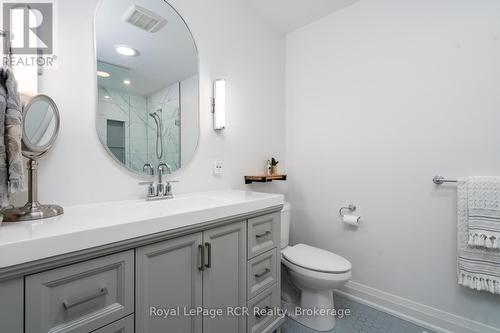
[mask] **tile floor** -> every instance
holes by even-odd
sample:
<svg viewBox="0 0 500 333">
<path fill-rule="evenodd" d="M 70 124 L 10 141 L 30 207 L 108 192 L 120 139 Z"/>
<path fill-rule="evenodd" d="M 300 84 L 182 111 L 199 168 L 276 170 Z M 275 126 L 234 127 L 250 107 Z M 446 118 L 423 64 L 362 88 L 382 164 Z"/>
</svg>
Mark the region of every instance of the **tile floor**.
<svg viewBox="0 0 500 333">
<path fill-rule="evenodd" d="M 429 333 L 433 333 L 432 331 L 377 310 L 367 306 L 347 299 L 336 295 L 335 300 L 335 309 L 350 309 L 351 315 L 347 316 L 342 319 L 337 319 L 336 327 L 328 333 L 336 333 L 421 333 L 425 332 Z M 282 333 L 313 333 L 317 332 L 303 326 L 288 317 L 282 327 Z"/>
</svg>

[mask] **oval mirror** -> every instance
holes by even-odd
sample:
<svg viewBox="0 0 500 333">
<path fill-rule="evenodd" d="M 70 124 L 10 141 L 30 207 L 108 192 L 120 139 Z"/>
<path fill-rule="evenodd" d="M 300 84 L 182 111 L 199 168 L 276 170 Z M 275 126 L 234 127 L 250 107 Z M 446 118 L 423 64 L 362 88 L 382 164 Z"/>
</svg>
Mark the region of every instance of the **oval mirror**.
<svg viewBox="0 0 500 333">
<path fill-rule="evenodd" d="M 198 144 L 199 130 L 199 102 L 198 89 L 199 83 L 198 52 L 192 35 L 185 22 L 172 6 L 161 0 L 100 0 L 95 17 L 97 99 L 96 127 L 99 138 L 106 150 L 115 161 L 135 173 L 143 174 L 146 165 L 157 166 L 161 163 L 168 164 L 172 171 L 181 168 L 192 159 Z"/>
<path fill-rule="evenodd" d="M 49 97 L 45 95 L 38 95 L 33 98 L 30 101 L 24 109 L 23 114 L 23 155 L 30 158 L 36 158 L 42 155 L 50 149 L 57 137 L 60 122 L 58 109 L 54 101 Z"/>
</svg>

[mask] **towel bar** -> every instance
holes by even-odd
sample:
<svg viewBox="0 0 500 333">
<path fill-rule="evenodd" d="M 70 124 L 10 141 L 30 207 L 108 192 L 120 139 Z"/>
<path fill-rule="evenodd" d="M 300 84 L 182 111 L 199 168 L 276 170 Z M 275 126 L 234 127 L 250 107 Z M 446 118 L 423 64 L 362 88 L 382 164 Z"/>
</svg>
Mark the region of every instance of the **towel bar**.
<svg viewBox="0 0 500 333">
<path fill-rule="evenodd" d="M 457 180 L 455 179 L 448 179 L 444 177 L 440 176 L 436 176 L 433 178 L 433 182 L 437 185 L 441 185 L 445 183 L 457 183 Z"/>
</svg>

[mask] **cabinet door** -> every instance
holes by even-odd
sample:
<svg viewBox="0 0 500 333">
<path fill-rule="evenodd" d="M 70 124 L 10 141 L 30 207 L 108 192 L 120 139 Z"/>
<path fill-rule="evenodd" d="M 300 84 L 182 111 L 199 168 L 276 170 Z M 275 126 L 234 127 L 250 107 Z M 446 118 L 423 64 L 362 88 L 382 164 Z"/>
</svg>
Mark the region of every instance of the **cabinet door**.
<svg viewBox="0 0 500 333">
<path fill-rule="evenodd" d="M 202 241 L 202 233 L 197 233 L 136 249 L 136 332 L 159 333 L 171 332 L 196 333 L 202 333 L 202 322 L 201 317 L 193 316 L 184 316 L 184 308 L 193 309 L 202 306 L 202 271 L 197 268 L 201 265 L 200 248 Z"/>
<path fill-rule="evenodd" d="M 24 283 L 23 278 L 18 278 L 16 279 L 0 282 L 0 332 L 18 333 L 22 333 L 24 329 L 23 320 L 24 322 Z"/>
<path fill-rule="evenodd" d="M 203 316 L 203 333 L 239 332 L 242 333 L 246 331 L 245 325 L 246 321 L 246 316 L 230 316 L 225 312 L 228 307 L 241 307 L 245 306 L 246 300 L 246 268 L 247 264 L 246 227 L 246 222 L 239 222 L 206 231 L 203 233 L 203 237 L 205 248 L 205 268 L 203 282 L 203 304 L 205 309 L 223 309 L 225 315 L 212 318 L 208 316 Z"/>
</svg>

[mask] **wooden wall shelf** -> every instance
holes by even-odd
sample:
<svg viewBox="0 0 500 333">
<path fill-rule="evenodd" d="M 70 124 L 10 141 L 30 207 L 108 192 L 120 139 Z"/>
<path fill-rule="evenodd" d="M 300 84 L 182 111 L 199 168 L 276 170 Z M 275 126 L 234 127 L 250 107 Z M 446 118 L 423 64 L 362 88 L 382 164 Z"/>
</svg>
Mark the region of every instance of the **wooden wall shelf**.
<svg viewBox="0 0 500 333">
<path fill-rule="evenodd" d="M 254 182 L 258 182 L 263 183 L 272 182 L 273 180 L 286 181 L 287 177 L 287 175 L 262 175 L 258 176 L 245 176 L 245 184 L 251 184 Z"/>
</svg>

